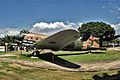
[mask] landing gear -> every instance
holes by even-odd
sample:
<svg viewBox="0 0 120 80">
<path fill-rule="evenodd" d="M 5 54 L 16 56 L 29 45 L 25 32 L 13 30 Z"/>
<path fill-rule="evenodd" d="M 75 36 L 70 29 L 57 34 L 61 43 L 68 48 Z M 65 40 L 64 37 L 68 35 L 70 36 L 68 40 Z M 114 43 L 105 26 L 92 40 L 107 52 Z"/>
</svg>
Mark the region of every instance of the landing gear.
<svg viewBox="0 0 120 80">
<path fill-rule="evenodd" d="M 35 57 L 39 57 L 41 51 L 43 51 L 43 49 L 40 51 L 37 50 L 32 53 L 32 56 Z"/>
<path fill-rule="evenodd" d="M 32 55 L 32 56 L 37 57 L 39 56 L 40 52 L 37 50 L 33 52 Z"/>
</svg>

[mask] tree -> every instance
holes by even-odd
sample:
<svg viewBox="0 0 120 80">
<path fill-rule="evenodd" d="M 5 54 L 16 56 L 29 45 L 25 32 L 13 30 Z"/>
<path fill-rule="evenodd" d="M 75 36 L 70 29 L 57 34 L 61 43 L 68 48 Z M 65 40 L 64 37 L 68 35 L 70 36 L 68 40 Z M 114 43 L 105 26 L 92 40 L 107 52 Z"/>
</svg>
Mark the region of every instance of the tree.
<svg viewBox="0 0 120 80">
<path fill-rule="evenodd" d="M 0 40 L 4 43 L 13 43 L 15 40 L 15 36 L 11 36 L 7 35 Z"/>
<path fill-rule="evenodd" d="M 15 36 L 6 35 L 6 36 L 0 39 L 2 45 L 4 45 L 6 43 L 18 43 L 18 44 L 23 41 L 24 37 L 22 36 L 17 35 Z"/>
<path fill-rule="evenodd" d="M 24 29 L 20 31 L 20 34 L 25 33 L 30 33 L 29 30 L 26 30 Z"/>
<path fill-rule="evenodd" d="M 111 39 L 108 37 L 113 37 L 115 33 L 114 27 L 113 29 L 109 24 L 108 24 L 101 22 L 87 22 L 89 23 L 82 24 L 82 26 L 78 28 L 78 29 L 81 35 L 82 34 L 86 34 L 86 33 L 96 37 L 99 37 L 100 39 L 100 46 L 102 46 L 102 42 L 103 40 L 106 41 Z"/>
</svg>

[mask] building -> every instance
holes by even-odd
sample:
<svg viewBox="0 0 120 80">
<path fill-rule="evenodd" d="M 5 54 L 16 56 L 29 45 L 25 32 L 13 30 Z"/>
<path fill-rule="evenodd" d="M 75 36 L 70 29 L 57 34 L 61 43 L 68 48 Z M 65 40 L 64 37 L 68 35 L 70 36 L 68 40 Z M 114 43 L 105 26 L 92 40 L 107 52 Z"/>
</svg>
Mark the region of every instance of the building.
<svg viewBox="0 0 120 80">
<path fill-rule="evenodd" d="M 22 45 L 27 46 L 31 45 L 36 42 L 43 40 L 49 36 L 42 34 L 31 33 L 27 33 L 29 34 L 23 34 L 24 38 L 22 44 Z"/>
</svg>

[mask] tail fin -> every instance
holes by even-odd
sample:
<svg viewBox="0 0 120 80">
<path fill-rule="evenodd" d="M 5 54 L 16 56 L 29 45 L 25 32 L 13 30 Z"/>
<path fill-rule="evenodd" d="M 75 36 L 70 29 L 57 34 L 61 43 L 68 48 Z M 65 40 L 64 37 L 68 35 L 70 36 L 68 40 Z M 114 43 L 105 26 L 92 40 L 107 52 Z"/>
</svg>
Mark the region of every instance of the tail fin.
<svg viewBox="0 0 120 80">
<path fill-rule="evenodd" d="M 92 36 L 91 35 L 87 41 L 83 41 L 83 48 L 82 49 L 95 48 L 99 48 L 99 38 L 97 38 Z"/>
<path fill-rule="evenodd" d="M 99 48 L 99 38 L 97 38 L 92 36 L 88 39 L 92 42 L 91 43 L 90 47 L 97 48 Z"/>
</svg>

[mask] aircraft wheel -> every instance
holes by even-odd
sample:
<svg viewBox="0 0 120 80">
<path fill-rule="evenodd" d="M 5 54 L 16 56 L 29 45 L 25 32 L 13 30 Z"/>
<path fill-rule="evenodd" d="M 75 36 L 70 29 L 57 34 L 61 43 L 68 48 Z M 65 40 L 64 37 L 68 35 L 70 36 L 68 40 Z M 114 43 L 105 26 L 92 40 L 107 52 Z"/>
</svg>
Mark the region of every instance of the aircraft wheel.
<svg viewBox="0 0 120 80">
<path fill-rule="evenodd" d="M 40 52 L 37 50 L 33 52 L 32 55 L 32 56 L 37 57 L 39 56 Z"/>
</svg>

